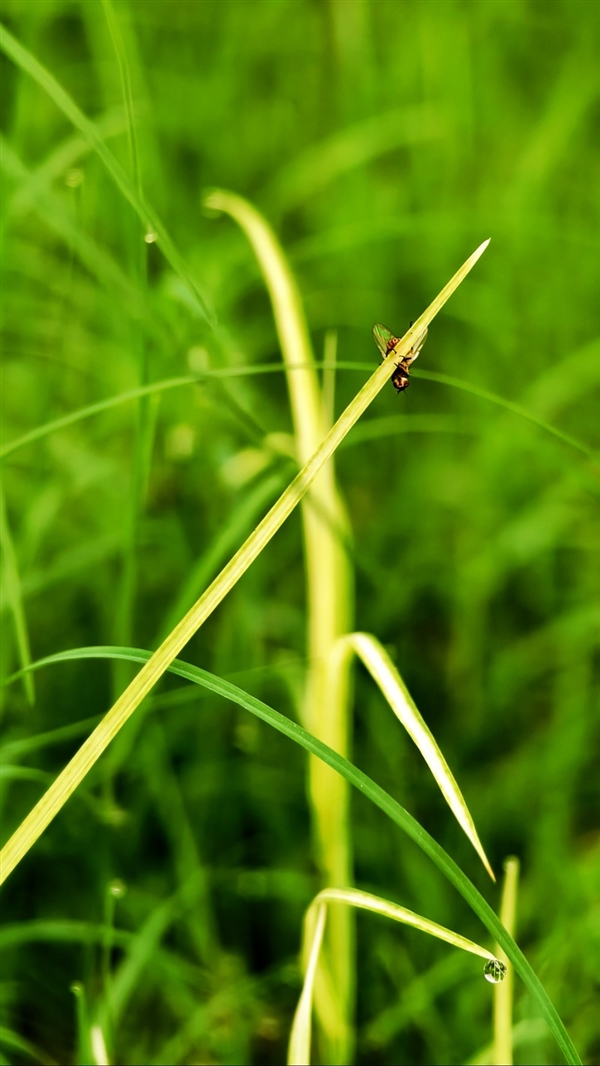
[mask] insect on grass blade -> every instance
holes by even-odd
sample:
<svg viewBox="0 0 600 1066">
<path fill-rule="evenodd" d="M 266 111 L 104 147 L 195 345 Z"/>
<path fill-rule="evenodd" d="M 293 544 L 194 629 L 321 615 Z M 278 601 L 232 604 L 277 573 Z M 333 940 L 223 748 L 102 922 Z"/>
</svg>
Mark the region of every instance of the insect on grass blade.
<svg viewBox="0 0 600 1066">
<path fill-rule="evenodd" d="M 427 327 L 419 336 L 410 350 L 397 364 L 391 378 L 394 388 L 399 392 L 405 391 L 409 384 L 409 368 L 418 356 L 425 342 L 427 335 Z M 383 358 L 394 352 L 401 339 L 395 336 L 381 324 L 376 324 L 373 329 L 373 335 L 378 348 Z"/>
</svg>

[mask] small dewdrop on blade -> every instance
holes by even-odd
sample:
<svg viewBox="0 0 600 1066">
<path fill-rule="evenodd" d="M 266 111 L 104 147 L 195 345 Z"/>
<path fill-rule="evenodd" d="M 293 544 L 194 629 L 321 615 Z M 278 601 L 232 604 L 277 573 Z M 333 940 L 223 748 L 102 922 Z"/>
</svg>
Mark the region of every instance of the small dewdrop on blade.
<svg viewBox="0 0 600 1066">
<path fill-rule="evenodd" d="M 409 386 L 409 368 L 418 356 L 425 342 L 427 335 L 427 328 L 425 328 L 406 355 L 396 364 L 396 368 L 391 377 L 392 384 L 398 393 L 404 391 Z M 402 338 L 395 337 L 384 325 L 378 324 L 373 327 L 373 335 L 378 348 L 383 358 L 387 357 L 391 352 L 393 355 Z M 411 320 L 410 327 L 413 324 Z"/>
<path fill-rule="evenodd" d="M 485 979 L 492 984 L 497 984 L 503 981 L 507 972 L 506 964 L 495 958 L 487 960 L 483 971 Z"/>
</svg>

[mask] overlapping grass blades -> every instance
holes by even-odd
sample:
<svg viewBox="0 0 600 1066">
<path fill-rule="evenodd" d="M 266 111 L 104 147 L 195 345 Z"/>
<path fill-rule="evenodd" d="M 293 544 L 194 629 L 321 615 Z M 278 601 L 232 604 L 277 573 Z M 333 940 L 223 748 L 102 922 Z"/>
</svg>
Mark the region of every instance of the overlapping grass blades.
<svg viewBox="0 0 600 1066">
<path fill-rule="evenodd" d="M 494 960 L 494 955 L 487 949 L 426 918 L 387 900 L 356 889 L 327 888 L 320 892 L 311 904 L 305 917 L 303 954 L 307 959 L 304 982 L 291 1030 L 288 1053 L 288 1066 L 306 1066 L 310 1063 L 311 1039 L 311 1013 L 314 991 L 314 976 L 328 912 L 327 903 L 338 903 L 346 907 L 371 911 L 412 927 L 444 941 L 460 949 L 477 955 L 488 960 Z"/>
<path fill-rule="evenodd" d="M 0 856 L 2 861 L 1 878 L 6 878 L 52 820 L 139 704 L 152 689 L 179 652 L 232 588 L 269 542 L 309 489 L 316 476 L 346 435 L 387 381 L 392 368 L 383 362 L 347 407 L 319 447 L 250 536 L 201 597 L 169 635 L 118 699 L 102 721 L 5 846 Z M 486 240 L 464 263 L 401 340 L 396 351 L 399 359 L 410 350 L 416 337 L 426 328 L 470 271 L 487 247 Z"/>
<path fill-rule="evenodd" d="M 395 800 L 363 772 L 304 729 L 261 701 L 232 684 L 195 666 L 177 660 L 166 667 L 169 671 L 197 684 L 243 707 L 320 759 L 339 773 L 355 788 L 378 807 L 422 849 L 463 897 L 515 968 L 548 1024 L 567 1063 L 581 1066 L 581 1060 L 554 1006 L 526 958 L 491 907 L 456 863 L 417 821 Z M 99 647 L 75 649 L 48 657 L 33 664 L 29 669 L 39 669 L 50 664 L 86 658 L 106 658 L 121 657 L 130 661 L 148 663 L 152 660 L 151 653 L 138 649 Z"/>
<path fill-rule="evenodd" d="M 0 459 L 5 458 L 22 448 L 61 429 L 143 396 L 201 383 L 210 379 L 223 380 L 278 374 L 285 369 L 288 374 L 304 371 L 307 365 L 300 363 L 289 367 L 284 364 L 268 363 L 249 366 L 237 366 L 212 368 L 190 375 L 166 379 L 128 390 L 74 411 L 32 429 L 0 446 Z M 494 392 L 480 388 L 462 379 L 415 368 L 411 373 L 415 377 L 438 382 L 479 397 L 530 422 L 591 458 L 598 458 L 598 452 L 546 420 L 540 418 L 531 410 L 523 405 L 514 403 Z M 346 444 L 376 436 L 382 436 L 408 430 L 414 423 L 419 431 L 436 431 L 438 427 L 452 426 L 452 421 L 442 422 L 442 415 L 410 415 L 411 422 L 406 424 L 406 417 L 400 422 L 394 415 L 387 419 L 378 419 L 376 428 L 373 421 L 364 423 Z M 372 364 L 339 360 L 333 364 L 326 361 L 313 363 L 315 369 L 359 372 L 372 369 Z"/>
<path fill-rule="evenodd" d="M 97 154 L 115 183 L 137 214 L 146 230 L 156 234 L 157 241 L 167 260 L 186 286 L 197 310 L 211 324 L 212 316 L 185 261 L 179 252 L 162 222 L 152 207 L 148 204 L 101 137 L 96 124 L 85 115 L 58 81 L 4 26 L 0 26 L 0 47 L 8 57 L 41 87 L 85 138 Z"/>
<path fill-rule="evenodd" d="M 370 634 L 354 633 L 341 638 L 331 653 L 330 670 L 334 677 L 332 688 L 335 692 L 340 690 L 345 694 L 348 688 L 346 679 L 351 657 L 355 654 L 363 663 L 399 720 L 416 745 L 432 773 L 447 803 L 461 827 L 474 847 L 491 878 L 495 877 L 480 840 L 473 819 L 458 785 L 436 741 L 417 708 L 395 666 L 379 641 Z"/>
</svg>

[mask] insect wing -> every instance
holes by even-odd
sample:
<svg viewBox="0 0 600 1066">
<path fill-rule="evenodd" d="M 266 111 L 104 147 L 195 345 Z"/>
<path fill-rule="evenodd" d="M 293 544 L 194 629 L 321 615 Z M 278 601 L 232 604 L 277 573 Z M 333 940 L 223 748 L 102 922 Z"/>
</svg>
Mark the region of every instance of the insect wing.
<svg viewBox="0 0 600 1066">
<path fill-rule="evenodd" d="M 380 324 L 376 324 L 373 329 L 373 335 L 378 348 L 382 356 L 385 358 L 398 342 L 399 338 L 395 337 L 387 328 Z"/>
<path fill-rule="evenodd" d="M 420 353 L 426 341 L 428 331 L 426 327 L 416 340 L 408 354 L 404 357 L 403 362 L 409 367 L 416 359 Z"/>
</svg>

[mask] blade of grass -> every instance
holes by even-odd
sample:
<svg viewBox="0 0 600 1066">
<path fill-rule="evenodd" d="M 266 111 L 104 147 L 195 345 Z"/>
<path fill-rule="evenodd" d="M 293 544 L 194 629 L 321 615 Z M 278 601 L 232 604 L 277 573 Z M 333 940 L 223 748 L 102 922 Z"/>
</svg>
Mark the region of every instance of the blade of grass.
<svg viewBox="0 0 600 1066">
<path fill-rule="evenodd" d="M 136 402 L 135 437 L 132 451 L 131 478 L 124 537 L 122 566 L 114 613 L 114 639 L 117 644 L 127 644 L 131 641 L 138 570 L 137 541 L 140 516 L 142 512 L 150 469 L 155 423 L 156 404 L 161 397 L 158 393 L 151 396 L 141 395 Z M 101 0 L 119 67 L 122 94 L 128 121 L 127 126 L 132 184 L 141 204 L 144 200 L 137 141 L 129 65 L 117 18 L 110 0 Z M 147 290 L 148 265 L 147 260 L 147 246 L 138 220 L 134 217 L 130 226 L 130 261 L 135 280 L 145 294 Z M 148 383 L 148 353 L 140 329 L 134 329 L 131 341 L 131 347 L 136 356 L 140 388 Z M 115 695 L 122 690 L 129 676 L 122 666 L 113 673 L 113 684 Z"/>
<path fill-rule="evenodd" d="M 507 399 L 492 391 L 453 376 L 414 367 L 411 371 L 411 377 L 438 382 L 482 398 L 523 418 L 585 454 L 594 460 L 598 460 L 599 455 L 598 451 L 535 414 L 529 408 Z M 373 364 L 360 361 L 338 361 L 335 365 L 338 370 L 354 370 L 359 371 L 369 370 Z M 324 363 L 323 368 L 329 366 Z"/>
<path fill-rule="evenodd" d="M 62 428 L 144 395 L 192 384 L 199 384 L 212 378 L 238 378 L 283 372 L 284 363 L 208 369 L 201 373 L 155 382 L 108 398 L 35 428 L 0 447 L 0 460 L 30 443 Z M 540 418 L 526 408 L 489 391 L 457 378 L 432 372 L 412 369 L 411 376 L 435 380 L 481 397 L 529 421 L 594 459 L 598 453 L 588 446 Z M 414 415 L 374 420 L 358 426 L 343 446 L 349 446 L 375 436 L 386 435 L 393 431 L 402 432 L 413 426 L 417 432 L 451 431 L 454 424 L 463 425 L 452 416 Z M 338 361 L 334 364 L 328 362 L 318 363 L 314 366 L 326 369 L 363 371 L 372 369 L 372 363 Z M 288 372 L 305 370 L 305 363 L 287 367 Z M 462 432 L 477 432 L 474 424 L 455 430 Z"/>
<path fill-rule="evenodd" d="M 51 189 L 52 183 L 65 175 L 69 169 L 91 150 L 90 145 L 77 134 L 73 134 L 50 153 L 42 163 L 29 173 L 25 181 L 6 204 L 3 213 L 3 223 L 8 224 L 11 220 L 23 218 Z M 98 130 L 103 139 L 120 135 L 126 131 L 127 123 L 123 108 L 119 106 L 111 109 L 96 120 Z"/>
<path fill-rule="evenodd" d="M 247 495 L 241 496 L 239 503 L 223 527 L 189 571 L 172 605 L 168 608 L 166 618 L 161 625 L 161 640 L 170 631 L 191 603 L 193 603 L 219 566 L 223 563 L 247 530 L 253 528 L 259 514 L 267 504 L 282 487 L 282 473 L 275 473 L 260 480 Z"/>
<path fill-rule="evenodd" d="M 34 428 L 21 436 L 5 443 L 0 449 L 0 459 L 4 459 L 23 447 L 56 431 L 140 397 L 188 385 L 200 384 L 213 378 L 235 378 L 267 374 L 280 373 L 286 368 L 284 363 L 209 369 L 201 373 L 162 380 L 128 390 L 90 405 Z M 338 364 L 342 369 L 372 370 L 372 364 L 345 364 Z M 299 364 L 287 367 L 287 371 L 298 371 L 306 369 L 306 364 Z M 320 365 L 326 367 L 325 363 Z"/>
<path fill-rule="evenodd" d="M 172 858 L 177 885 L 188 884 L 193 887 L 193 905 L 187 910 L 185 935 L 188 957 L 193 953 L 201 965 L 210 967 L 219 950 L 219 941 L 211 891 L 209 865 L 203 861 L 195 831 L 195 819 L 188 811 L 180 776 L 171 762 L 168 729 L 164 727 L 159 716 L 153 716 L 139 746 L 142 764 L 149 782 L 150 793 L 154 801 L 157 819 L 161 822 Z"/>
<path fill-rule="evenodd" d="M 29 781 L 47 787 L 52 775 L 46 771 L 39 770 L 34 768 L 15 766 L 3 762 L 0 766 L 0 779 L 4 782 L 13 780 L 20 781 Z"/>
<path fill-rule="evenodd" d="M 356 654 L 371 675 L 399 720 L 423 756 L 456 819 L 475 849 L 491 878 L 495 881 L 495 877 L 480 840 L 473 820 L 461 791 L 435 739 L 417 708 L 393 662 L 379 641 L 368 633 L 354 633 L 340 638 L 332 656 L 332 670 L 347 672 L 352 654 Z M 345 690 L 348 686 L 342 681 Z"/>
<path fill-rule="evenodd" d="M 141 200 L 143 196 L 138 152 L 130 72 L 126 52 L 114 8 L 111 0 L 102 0 L 102 4 L 116 56 L 120 75 L 122 91 L 127 118 L 127 128 L 130 156 L 131 170 L 133 184 Z"/>
<path fill-rule="evenodd" d="M 360 909 L 364 909 L 410 926 L 444 941 L 444 942 L 485 959 L 494 961 L 495 957 L 491 951 L 453 931 L 384 898 L 356 889 L 327 888 L 318 893 L 311 906 L 323 902 L 339 902 Z"/>
<path fill-rule="evenodd" d="M 96 1024 L 91 1026 L 90 1035 L 90 1041 L 93 1059 L 95 1066 L 110 1066 L 104 1036 L 102 1028 Z"/>
<path fill-rule="evenodd" d="M 77 1057 L 77 1062 L 83 1066 L 88 1063 L 94 1063 L 90 1039 L 90 1026 L 86 992 L 83 983 L 74 980 L 69 989 L 75 997 L 76 1011 Z"/>
<path fill-rule="evenodd" d="M 520 404 L 507 400 L 484 388 L 443 373 L 416 369 L 410 373 L 416 377 L 445 384 L 464 391 L 502 407 L 511 412 L 524 418 L 593 459 L 598 459 L 598 453 L 593 449 L 539 417 Z"/>
<path fill-rule="evenodd" d="M 502 947 L 498 946 L 497 951 L 499 960 L 508 968 L 505 979 L 494 987 L 494 1052 L 493 1057 L 495 1066 L 513 1066 L 513 1022 L 512 1017 L 514 986 L 514 971 L 511 963 Z M 505 875 L 500 908 L 500 920 L 509 934 L 514 937 L 516 921 L 516 914 L 519 868 L 519 860 L 511 856 L 504 864 Z"/>
<path fill-rule="evenodd" d="M 28 943 L 70 943 L 101 946 L 110 930 L 101 925 L 86 921 L 69 919 L 53 920 L 34 919 L 21 922 L 10 923 L 4 927 L 2 935 L 2 945 L 4 950 L 17 949 Z M 136 934 L 126 930 L 112 930 L 113 944 L 125 949 L 130 945 Z"/>
<path fill-rule="evenodd" d="M 311 1026 L 313 991 L 327 914 L 327 908 L 322 904 L 316 908 L 316 915 L 311 932 L 307 934 L 310 944 L 309 956 L 302 990 L 292 1024 L 287 1058 L 288 1066 L 306 1066 L 310 1061 L 311 1035 Z M 307 914 L 307 921 L 311 920 Z"/>
<path fill-rule="evenodd" d="M 538 417 L 553 418 L 563 409 L 572 405 L 597 388 L 600 383 L 600 339 L 595 339 L 567 353 L 564 358 L 547 366 L 543 372 L 533 379 L 524 394 L 526 409 L 533 408 L 537 413 Z"/>
<path fill-rule="evenodd" d="M 323 371 L 322 398 L 323 408 L 326 424 L 331 426 L 335 419 L 335 390 L 337 366 L 337 346 L 338 338 L 336 330 L 328 330 L 325 335 L 324 346 Z"/>
<path fill-rule="evenodd" d="M 157 214 L 138 191 L 102 138 L 95 123 L 82 112 L 71 97 L 54 77 L 4 26 L 0 26 L 0 47 L 9 58 L 41 87 L 85 138 L 98 155 L 112 179 L 138 215 L 145 229 L 156 234 L 157 242 L 165 257 L 188 290 L 198 313 L 212 326 L 213 318 L 186 264 Z"/>
<path fill-rule="evenodd" d="M 156 408 L 154 404 L 160 400 L 160 391 L 150 395 L 142 395 L 136 402 L 135 432 L 131 464 L 130 485 L 127 497 L 124 531 L 121 553 L 121 571 L 115 595 L 113 639 L 120 643 L 128 643 L 132 639 L 134 607 L 138 572 L 138 558 L 137 547 L 139 524 L 143 510 L 150 470 L 154 436 Z M 137 349 L 142 387 L 147 373 L 146 355 L 141 337 L 133 338 L 132 347 Z M 121 668 L 115 671 L 113 681 L 114 697 L 123 689 L 130 674 Z"/>
<path fill-rule="evenodd" d="M 112 1025 L 116 1028 L 120 1019 L 136 989 L 141 974 L 148 965 L 159 947 L 161 941 L 169 927 L 180 917 L 183 911 L 197 904 L 197 896 L 204 891 L 203 872 L 198 872 L 181 885 L 173 895 L 154 908 L 139 930 L 129 942 L 127 954 L 112 977 L 110 987 L 110 994 L 104 997 L 96 1013 L 98 1022 L 106 1032 Z"/>
<path fill-rule="evenodd" d="M 59 584 L 67 578 L 79 573 L 85 572 L 89 574 L 90 568 L 98 565 L 116 554 L 120 538 L 113 532 L 82 543 L 81 547 L 72 549 L 67 545 L 52 562 L 45 566 L 30 570 L 22 583 L 22 594 L 24 598 L 43 592 Z M 5 608 L 6 598 L 0 586 L 0 611 Z"/>
<path fill-rule="evenodd" d="M 512 1033 L 513 1047 L 520 1047 L 529 1043 L 534 1043 L 538 1044 L 547 1038 L 547 1029 L 545 1021 L 539 1018 L 525 1019 L 513 1026 Z M 482 1048 L 472 1057 L 467 1060 L 464 1066 L 489 1066 L 493 1061 L 494 1049 L 493 1044 L 489 1044 Z M 529 1057 L 531 1061 L 531 1051 Z"/>
<path fill-rule="evenodd" d="M 269 196 L 279 208 L 287 211 L 312 198 L 322 188 L 350 170 L 362 166 L 381 155 L 394 151 L 399 145 L 410 145 L 438 139 L 449 132 L 448 123 L 437 105 L 428 103 L 415 106 L 398 108 L 365 120 L 338 132 L 309 148 L 276 176 L 269 191 Z"/>
<path fill-rule="evenodd" d="M 363 772 L 304 729 L 261 701 L 231 683 L 197 667 L 178 660 L 169 664 L 168 671 L 187 679 L 241 706 L 328 764 L 380 809 L 415 842 L 463 897 L 514 966 L 546 1020 L 567 1062 L 573 1066 L 581 1066 L 581 1060 L 555 1008 L 530 964 L 489 904 L 450 856 L 403 807 Z M 152 662 L 152 653 L 138 649 L 117 649 L 108 647 L 74 649 L 45 658 L 32 664 L 28 669 L 39 669 L 49 664 L 87 658 L 111 658 L 118 655 L 136 662 Z M 8 679 L 6 683 L 16 679 L 18 674 Z"/>
<path fill-rule="evenodd" d="M 142 296 L 138 288 L 105 249 L 81 230 L 63 200 L 50 189 L 40 192 L 34 203 L 39 216 L 76 254 L 85 267 L 111 292 L 117 290 L 123 301 L 123 306 L 134 311 L 137 319 L 144 327 L 156 334 L 161 328 L 152 309 Z M 22 185 L 28 183 L 31 177 L 30 173 L 15 153 L 4 137 L 0 133 L 0 165 L 3 172 Z"/>
<path fill-rule="evenodd" d="M 477 435 L 479 424 L 475 418 L 468 419 L 456 415 L 446 414 L 404 413 L 400 416 L 396 415 L 379 417 L 363 421 L 353 429 L 352 434 L 347 437 L 342 447 L 346 448 L 365 441 L 405 433 L 430 434 L 445 433 L 467 435 Z"/>
<path fill-rule="evenodd" d="M 43 1066 L 56 1066 L 55 1060 L 50 1057 L 41 1049 L 19 1034 L 5 1026 L 0 1026 L 0 1044 L 11 1049 L 12 1051 L 30 1058 L 35 1062 L 39 1062 Z"/>
<path fill-rule="evenodd" d="M 0 459 L 5 458 L 23 447 L 68 426 L 143 396 L 147 396 L 174 388 L 178 388 L 199 382 L 196 375 L 168 379 L 132 389 L 80 409 L 33 429 L 4 445 L 0 450 Z"/>
<path fill-rule="evenodd" d="M 306 578 L 308 623 L 307 630 L 308 658 L 304 712 L 304 721 L 313 732 L 341 754 L 348 755 L 348 710 L 346 705 L 329 699 L 327 661 L 337 638 L 351 627 L 352 574 L 343 541 L 347 539 L 348 519 L 336 484 L 333 456 L 320 469 L 301 504 Z M 255 253 L 268 291 L 285 367 L 299 464 L 305 464 L 320 445 L 330 424 L 327 420 L 300 292 L 278 239 L 262 215 L 247 200 L 223 190 L 212 190 L 204 199 L 207 208 L 229 214 L 243 230 Z M 325 1057 L 342 1065 L 353 1061 L 354 972 L 355 968 L 353 915 L 347 910 L 332 914 L 323 945 L 322 968 L 329 971 L 332 996 L 328 998 L 329 1010 L 322 1009 L 323 997 L 319 997 L 319 1020 L 326 1039 Z M 352 881 L 351 837 L 349 830 L 349 790 L 346 782 L 318 760 L 310 760 L 308 770 L 315 851 L 325 884 L 350 885 Z M 303 373 L 286 371 L 304 364 Z"/>
<path fill-rule="evenodd" d="M 17 759 L 34 751 L 38 751 L 56 743 L 62 743 L 87 732 L 93 726 L 98 723 L 99 717 L 95 716 L 53 730 L 17 740 L 7 742 L 2 745 L 1 755 L 2 763 Z"/>
<path fill-rule="evenodd" d="M 8 522 L 3 487 L 0 485 L 0 542 L 4 563 L 3 573 L 6 590 L 6 598 L 12 614 L 15 633 L 17 652 L 17 658 L 23 669 L 31 663 L 30 646 L 26 616 L 23 608 L 20 579 L 16 555 Z M 25 696 L 31 707 L 35 701 L 35 689 L 29 674 L 25 673 L 23 679 Z"/>
</svg>

